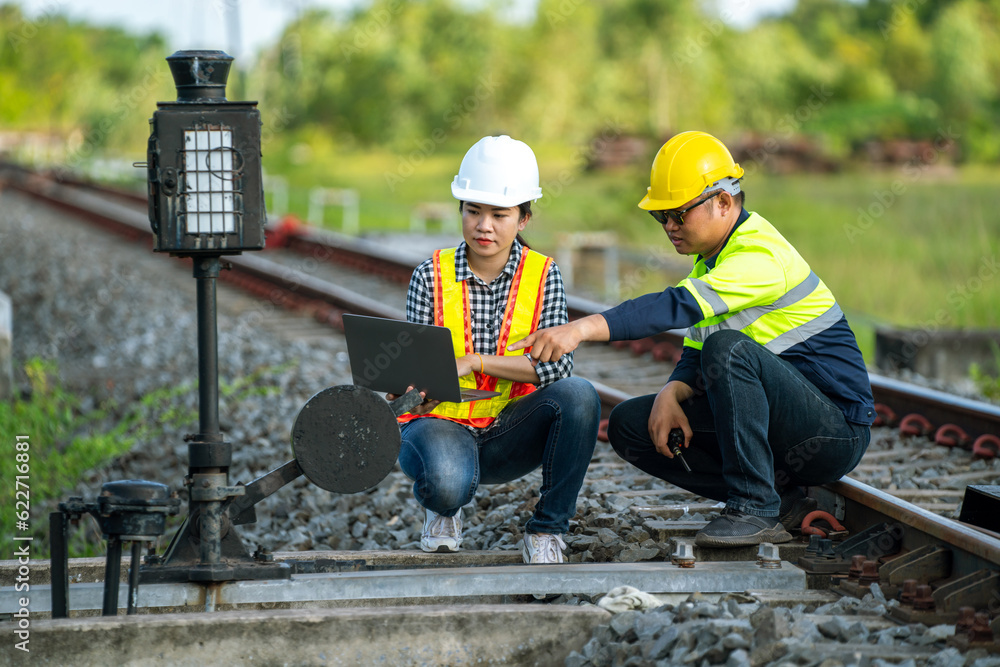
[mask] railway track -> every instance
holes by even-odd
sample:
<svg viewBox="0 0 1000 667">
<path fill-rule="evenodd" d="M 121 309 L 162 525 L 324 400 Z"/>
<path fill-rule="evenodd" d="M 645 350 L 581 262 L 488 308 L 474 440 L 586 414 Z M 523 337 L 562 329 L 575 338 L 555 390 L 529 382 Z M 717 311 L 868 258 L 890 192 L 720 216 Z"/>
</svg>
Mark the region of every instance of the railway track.
<svg viewBox="0 0 1000 667">
<path fill-rule="evenodd" d="M 898 577 L 885 579 L 885 590 L 902 589 L 902 576 L 915 572 L 937 587 L 1000 569 L 1000 543 L 988 532 L 940 517 L 956 514 L 968 484 L 992 484 L 998 477 L 993 465 L 1000 426 L 1000 409 L 873 376 L 873 386 L 883 419 L 903 428 L 877 427 L 871 450 L 850 478 L 816 490 L 816 494 L 854 536 L 881 524 L 891 527 L 874 539 L 893 539 L 904 555 L 929 548 L 949 551 L 954 567 L 930 580 L 924 564 L 901 565 Z M 401 318 L 404 290 L 414 263 L 408 256 L 389 257 L 385 248 L 315 230 L 275 228 L 271 239 L 282 239 L 282 249 L 231 258 L 233 270 L 223 274 L 230 281 L 270 302 L 307 312 L 318 322 L 336 327 L 344 311 Z M 618 516 L 601 519 L 616 531 L 642 530 L 655 542 L 677 545 L 679 551 L 713 507 L 684 494 L 663 491 L 662 485 L 628 469 L 627 465 L 610 457 L 594 461 L 593 470 L 606 479 L 625 475 L 635 490 L 630 494 L 602 492 L 599 476 L 590 488 L 590 496 L 619 507 Z M 659 390 L 680 347 L 679 336 L 670 333 L 624 346 L 590 345 L 578 351 L 576 371 L 597 384 L 606 410 L 627 397 Z M 8 186 L 139 241 L 149 237 L 145 211 L 127 194 L 108 195 L 91 187 L 59 185 L 33 175 L 7 173 Z M 829 576 L 822 554 L 806 555 L 806 544 L 796 544 L 781 548 L 782 559 L 802 563 L 812 585 L 822 586 Z M 698 550 L 698 562 L 710 563 L 716 558 L 753 559 L 757 554 Z M 970 601 L 967 593 L 942 599 L 941 617 L 951 623 L 960 601 Z M 581 299 L 571 299 L 572 317 L 599 311 L 601 306 Z M 359 559 L 373 570 L 386 569 L 381 555 Z M 599 536 L 583 534 L 571 541 L 594 543 L 591 553 L 600 549 Z M 836 584 L 842 587 L 858 586 L 845 580 Z M 821 552 L 832 545 L 814 545 Z"/>
</svg>

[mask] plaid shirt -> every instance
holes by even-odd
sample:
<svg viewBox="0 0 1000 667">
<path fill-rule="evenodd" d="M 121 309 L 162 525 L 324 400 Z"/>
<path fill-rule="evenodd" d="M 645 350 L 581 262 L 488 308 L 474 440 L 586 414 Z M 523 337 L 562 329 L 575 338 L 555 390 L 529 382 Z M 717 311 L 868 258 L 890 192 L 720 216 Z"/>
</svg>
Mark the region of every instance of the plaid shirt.
<svg viewBox="0 0 1000 667">
<path fill-rule="evenodd" d="M 495 355 L 505 307 L 514 275 L 521 259 L 523 245 L 515 239 L 510 256 L 501 274 L 488 285 L 471 271 L 467 258 L 467 246 L 464 241 L 455 252 L 456 280 L 468 281 L 474 351 L 480 354 Z M 406 313 L 408 321 L 425 324 L 434 324 L 433 291 L 434 278 L 433 259 L 427 259 L 415 269 L 410 281 L 406 301 Z M 564 285 L 559 268 L 553 262 L 547 275 L 544 291 L 543 307 L 540 315 L 538 330 L 569 322 Z M 534 368 L 539 378 L 538 386 L 542 387 L 571 374 L 573 363 L 573 352 L 563 355 L 558 361 L 538 363 Z"/>
</svg>

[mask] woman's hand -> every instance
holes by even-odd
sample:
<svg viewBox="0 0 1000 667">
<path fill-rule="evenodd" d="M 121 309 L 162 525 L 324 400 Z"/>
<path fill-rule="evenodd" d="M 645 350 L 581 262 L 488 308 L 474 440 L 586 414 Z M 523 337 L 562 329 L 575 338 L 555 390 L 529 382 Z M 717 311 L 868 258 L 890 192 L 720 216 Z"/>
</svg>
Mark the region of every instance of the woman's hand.
<svg viewBox="0 0 1000 667">
<path fill-rule="evenodd" d="M 425 392 L 421 391 L 420 396 L 425 399 L 422 403 L 409 411 L 410 414 L 421 416 L 429 413 L 439 405 L 440 401 L 436 400 L 427 400 L 426 397 Z M 388 393 L 385 397 L 387 401 L 391 402 L 397 399 L 400 395 Z M 406 392 L 413 390 L 415 386 L 411 385 L 407 388 Z"/>
<path fill-rule="evenodd" d="M 469 354 L 456 358 L 457 370 L 458 377 L 463 377 L 471 374 L 475 371 L 479 371 L 481 367 L 480 356 L 476 354 Z"/>
</svg>

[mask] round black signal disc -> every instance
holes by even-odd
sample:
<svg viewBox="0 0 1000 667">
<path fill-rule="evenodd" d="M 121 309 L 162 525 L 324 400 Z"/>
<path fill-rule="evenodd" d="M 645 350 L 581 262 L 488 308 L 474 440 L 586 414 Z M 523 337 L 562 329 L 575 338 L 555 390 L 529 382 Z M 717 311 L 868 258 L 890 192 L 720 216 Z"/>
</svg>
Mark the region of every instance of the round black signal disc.
<svg viewBox="0 0 1000 667">
<path fill-rule="evenodd" d="M 323 489 L 338 493 L 355 493 L 375 487 L 393 469 L 399 453 L 401 441 L 399 427 L 391 407 L 380 395 L 370 390 L 352 385 L 341 385 L 324 389 L 309 399 L 296 418 L 292 431 L 292 448 L 299 465 L 307 479 Z"/>
</svg>

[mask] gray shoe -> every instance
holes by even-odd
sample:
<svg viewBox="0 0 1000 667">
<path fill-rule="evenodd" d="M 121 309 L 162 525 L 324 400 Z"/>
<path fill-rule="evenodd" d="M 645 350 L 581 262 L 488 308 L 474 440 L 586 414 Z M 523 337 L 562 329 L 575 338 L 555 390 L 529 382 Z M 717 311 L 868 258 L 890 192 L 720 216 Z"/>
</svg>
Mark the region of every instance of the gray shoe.
<svg viewBox="0 0 1000 667">
<path fill-rule="evenodd" d="M 719 517 L 710 522 L 707 526 L 696 534 L 695 545 L 703 547 L 728 547 L 751 546 L 763 543 L 782 543 L 790 541 L 792 537 L 775 518 L 765 518 L 743 513 L 726 507 Z"/>
</svg>

